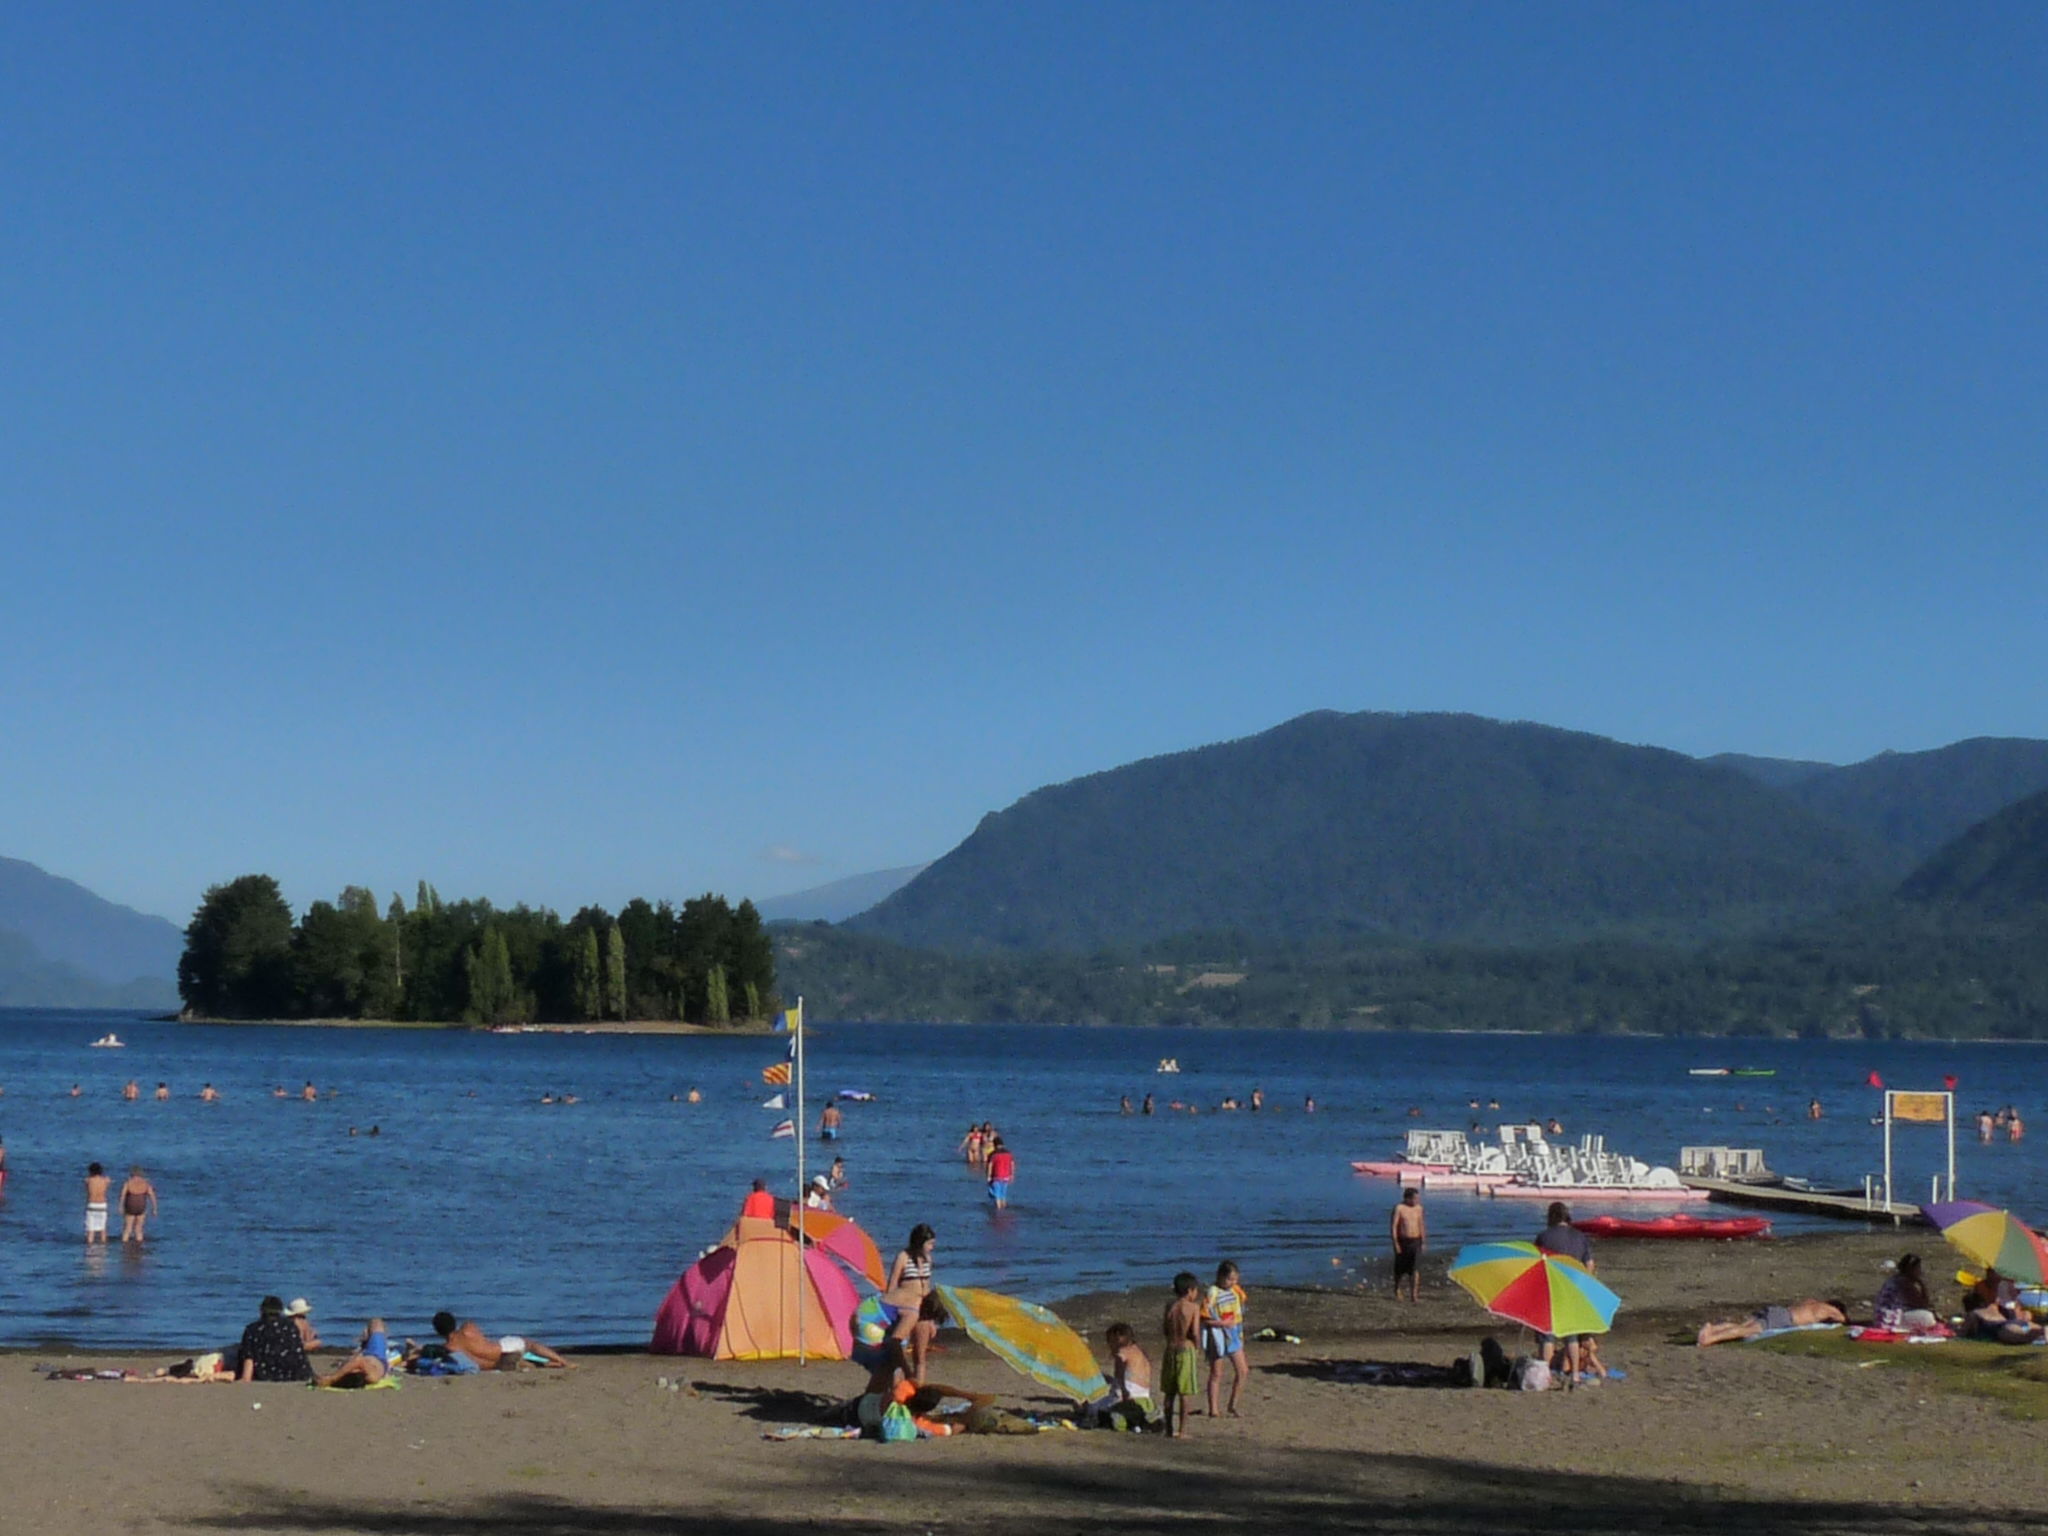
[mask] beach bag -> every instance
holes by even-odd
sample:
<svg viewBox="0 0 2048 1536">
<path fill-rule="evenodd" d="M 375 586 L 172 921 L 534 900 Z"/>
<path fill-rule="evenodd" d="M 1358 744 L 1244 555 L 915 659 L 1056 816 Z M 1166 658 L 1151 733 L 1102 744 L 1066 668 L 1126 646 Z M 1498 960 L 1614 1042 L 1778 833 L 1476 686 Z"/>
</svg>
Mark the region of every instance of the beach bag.
<svg viewBox="0 0 2048 1536">
<path fill-rule="evenodd" d="M 880 1422 L 880 1438 L 886 1442 L 899 1442 L 917 1439 L 919 1433 L 914 1418 L 902 1403 L 892 1402 L 883 1412 Z"/>
<path fill-rule="evenodd" d="M 1545 1391 L 1552 1387 L 1552 1371 L 1548 1363 L 1538 1359 L 1530 1358 L 1518 1362 L 1515 1369 L 1516 1387 L 1523 1392 Z"/>
</svg>

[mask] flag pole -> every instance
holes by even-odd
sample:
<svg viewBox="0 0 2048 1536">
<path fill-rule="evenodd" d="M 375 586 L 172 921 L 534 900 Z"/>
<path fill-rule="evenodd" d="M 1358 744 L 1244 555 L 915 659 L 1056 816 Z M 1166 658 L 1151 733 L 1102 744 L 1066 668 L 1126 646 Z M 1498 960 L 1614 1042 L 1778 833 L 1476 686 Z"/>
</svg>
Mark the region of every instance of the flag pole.
<svg viewBox="0 0 2048 1536">
<path fill-rule="evenodd" d="M 804 1333 L 805 1285 L 807 1278 L 807 1259 L 805 1249 L 805 1215 L 807 1192 L 805 1185 L 805 1101 L 803 999 L 799 994 L 794 1021 L 794 1065 L 797 1193 L 796 1222 L 798 1250 L 797 1301 L 797 1354 L 800 1367 L 807 1364 Z"/>
</svg>

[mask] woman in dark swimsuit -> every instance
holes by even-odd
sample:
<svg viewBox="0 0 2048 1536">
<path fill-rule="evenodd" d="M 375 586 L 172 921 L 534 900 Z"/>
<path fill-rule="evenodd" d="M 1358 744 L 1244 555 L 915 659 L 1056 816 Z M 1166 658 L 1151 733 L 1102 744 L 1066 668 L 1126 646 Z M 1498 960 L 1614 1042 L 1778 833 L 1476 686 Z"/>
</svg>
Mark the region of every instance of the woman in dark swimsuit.
<svg viewBox="0 0 2048 1536">
<path fill-rule="evenodd" d="M 147 1218 L 157 1212 L 157 1197 L 153 1186 L 139 1166 L 132 1166 L 130 1176 L 123 1186 L 119 1197 L 124 1224 L 122 1241 L 144 1242 L 144 1226 Z"/>
</svg>

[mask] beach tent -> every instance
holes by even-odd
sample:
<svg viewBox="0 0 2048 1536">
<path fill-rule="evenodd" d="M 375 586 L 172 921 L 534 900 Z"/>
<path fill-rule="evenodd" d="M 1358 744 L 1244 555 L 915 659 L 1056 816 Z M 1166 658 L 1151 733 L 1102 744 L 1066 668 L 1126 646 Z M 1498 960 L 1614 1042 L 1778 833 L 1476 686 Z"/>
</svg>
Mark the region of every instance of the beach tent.
<svg viewBox="0 0 2048 1536">
<path fill-rule="evenodd" d="M 770 1220 L 742 1216 L 714 1250 L 686 1269 L 658 1310 L 650 1348 L 653 1353 L 744 1360 L 795 1358 L 798 1353 L 798 1319 L 801 1311 L 804 1355 L 814 1359 L 846 1359 L 852 1350 L 851 1322 L 859 1300 L 850 1277 L 823 1251 L 801 1247 L 793 1233 Z"/>
</svg>

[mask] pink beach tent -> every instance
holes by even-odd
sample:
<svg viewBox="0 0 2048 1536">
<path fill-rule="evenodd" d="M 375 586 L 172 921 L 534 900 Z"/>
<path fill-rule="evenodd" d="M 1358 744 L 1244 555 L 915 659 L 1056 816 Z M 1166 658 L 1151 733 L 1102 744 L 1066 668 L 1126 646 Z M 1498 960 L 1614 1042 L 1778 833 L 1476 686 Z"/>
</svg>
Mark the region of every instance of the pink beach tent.
<svg viewBox="0 0 2048 1536">
<path fill-rule="evenodd" d="M 820 1359 L 848 1359 L 852 1347 L 851 1322 L 859 1300 L 851 1279 L 824 1251 L 803 1249 L 793 1234 L 773 1221 L 742 1217 L 714 1250 L 684 1271 L 657 1312 L 650 1349 L 653 1353 L 744 1360 L 794 1358 L 798 1353 L 798 1317 L 802 1316 L 803 1354 Z"/>
</svg>

